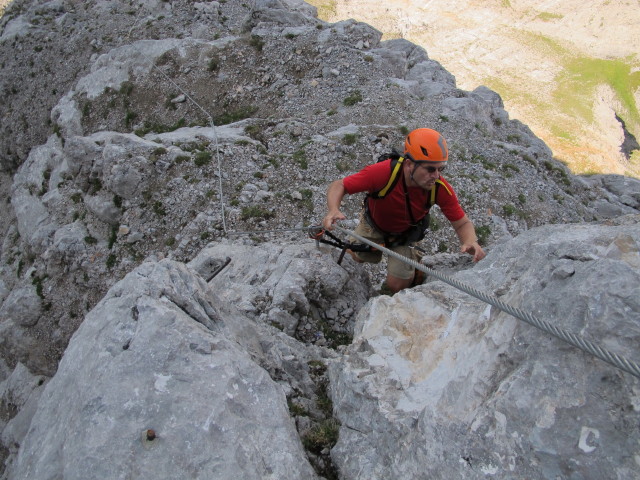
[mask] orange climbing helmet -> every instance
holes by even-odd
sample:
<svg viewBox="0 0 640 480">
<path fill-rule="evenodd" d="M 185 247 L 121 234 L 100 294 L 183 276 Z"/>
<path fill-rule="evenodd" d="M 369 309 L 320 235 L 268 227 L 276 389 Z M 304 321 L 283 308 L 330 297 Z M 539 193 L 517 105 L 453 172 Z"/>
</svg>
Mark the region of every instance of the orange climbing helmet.
<svg viewBox="0 0 640 480">
<path fill-rule="evenodd" d="M 405 140 L 405 156 L 415 162 L 446 162 L 448 159 L 448 149 L 446 141 L 440 133 L 434 130 L 427 128 L 420 128 L 412 131 L 408 134 Z"/>
</svg>

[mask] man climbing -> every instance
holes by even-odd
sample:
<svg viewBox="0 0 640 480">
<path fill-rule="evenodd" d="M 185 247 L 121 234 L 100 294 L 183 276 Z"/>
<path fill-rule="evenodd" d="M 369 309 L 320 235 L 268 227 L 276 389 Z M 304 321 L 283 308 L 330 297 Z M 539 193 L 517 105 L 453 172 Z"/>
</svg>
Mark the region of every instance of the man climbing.
<svg viewBox="0 0 640 480">
<path fill-rule="evenodd" d="M 409 133 L 405 140 L 404 154 L 399 158 L 392 158 L 367 166 L 357 173 L 332 182 L 327 191 L 328 212 L 323 220 L 323 229 L 332 230 L 335 222 L 347 218 L 339 209 L 345 194 L 368 192 L 359 224 L 354 232 L 376 243 L 384 245 L 400 255 L 419 261 L 419 257 L 412 246 L 424 237 L 424 231 L 428 228 L 429 208 L 436 203 L 454 228 L 461 245 L 461 252 L 471 254 L 475 263 L 486 256 L 478 241 L 474 226 L 460 205 L 452 187 L 440 174 L 445 168 L 448 157 L 448 148 L 445 140 L 437 131 L 421 127 Z M 390 256 L 388 260 L 386 284 L 393 293 L 422 282 L 422 273 L 406 263 Z M 382 256 L 380 251 L 375 250 L 368 252 L 350 252 L 356 262 L 378 263 Z"/>
</svg>

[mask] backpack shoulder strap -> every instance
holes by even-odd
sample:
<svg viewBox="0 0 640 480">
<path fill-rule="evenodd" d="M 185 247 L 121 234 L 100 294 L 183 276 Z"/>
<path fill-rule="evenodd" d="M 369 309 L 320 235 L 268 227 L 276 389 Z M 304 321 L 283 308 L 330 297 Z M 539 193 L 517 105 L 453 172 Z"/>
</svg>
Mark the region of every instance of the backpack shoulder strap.
<svg viewBox="0 0 640 480">
<path fill-rule="evenodd" d="M 369 195 L 371 198 L 378 199 L 384 198 L 395 186 L 401 176 L 400 174 L 401 172 L 403 163 L 405 159 L 401 156 L 395 156 L 393 155 L 387 158 L 391 158 L 391 171 L 390 176 L 385 186 L 379 191 L 370 193 Z"/>
<path fill-rule="evenodd" d="M 430 197 L 427 204 L 427 209 L 431 208 L 432 206 L 436 204 L 436 201 L 437 193 L 440 187 L 442 187 L 446 190 L 449 195 L 452 195 L 452 193 L 445 183 L 441 180 L 437 178 L 434 188 L 431 189 L 431 192 Z"/>
</svg>

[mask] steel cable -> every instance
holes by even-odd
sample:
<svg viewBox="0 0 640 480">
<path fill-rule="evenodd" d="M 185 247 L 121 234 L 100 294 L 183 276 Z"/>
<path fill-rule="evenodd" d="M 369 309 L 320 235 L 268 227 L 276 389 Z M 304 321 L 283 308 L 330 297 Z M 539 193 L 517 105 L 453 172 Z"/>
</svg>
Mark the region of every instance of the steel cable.
<svg viewBox="0 0 640 480">
<path fill-rule="evenodd" d="M 487 294 L 453 278 L 445 274 L 436 271 L 385 247 L 377 244 L 353 232 L 336 225 L 335 229 L 342 233 L 350 236 L 412 266 L 417 269 L 442 281 L 505 312 L 576 347 L 628 373 L 640 378 L 640 365 L 624 357 L 609 351 L 579 336 L 559 328 L 549 322 L 538 319 L 530 313 L 507 304 L 494 296 Z"/>
</svg>

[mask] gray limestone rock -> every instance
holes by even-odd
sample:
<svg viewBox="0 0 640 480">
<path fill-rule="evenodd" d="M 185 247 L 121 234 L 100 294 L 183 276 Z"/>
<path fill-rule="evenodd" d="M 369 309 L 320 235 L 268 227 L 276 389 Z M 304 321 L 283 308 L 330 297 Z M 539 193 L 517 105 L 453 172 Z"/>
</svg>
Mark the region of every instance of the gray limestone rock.
<svg viewBox="0 0 640 480">
<path fill-rule="evenodd" d="M 239 478 L 248 479 L 317 478 L 307 459 L 288 411 L 284 392 L 239 344 L 248 344 L 252 339 L 240 340 L 239 332 L 251 327 L 250 322 L 223 305 L 203 279 L 180 264 L 165 260 L 158 263 L 145 263 L 118 283 L 87 317 L 69 345 L 57 372 L 42 393 L 31 426 L 9 471 L 7 478 L 86 478 L 87 472 L 96 477 L 150 476 L 160 478 Z"/>
<path fill-rule="evenodd" d="M 28 283 L 24 282 L 16 286 L 7 297 L 0 307 L 0 317 L 3 321 L 12 320 L 18 325 L 22 327 L 28 327 L 36 324 L 40 316 L 42 305 L 42 298 L 37 294 L 36 288 L 29 279 Z"/>
<path fill-rule="evenodd" d="M 39 375 L 33 375 L 23 364 L 18 363 L 7 379 L 0 383 L 0 426 L 2 443 L 12 454 L 16 454 L 30 426 L 31 421 L 38 405 L 38 401 L 47 381 L 46 377 Z"/>
<path fill-rule="evenodd" d="M 358 317 L 354 342 L 330 369 L 334 412 L 342 424 L 339 440 L 331 455 L 345 479 L 515 478 L 633 478 L 637 469 L 640 411 L 640 380 L 604 362 L 439 281 L 390 297 L 380 297 L 370 302 Z M 535 229 L 501 245 L 474 268 L 455 274 L 455 278 L 570 332 L 637 363 L 640 340 L 640 223 L 637 215 L 618 225 L 547 226 Z"/>
<path fill-rule="evenodd" d="M 366 303 L 371 291 L 363 270 L 357 268 L 353 262 L 345 261 L 341 267 L 326 250 L 318 250 L 312 243 L 282 247 L 274 244 L 263 244 L 260 249 L 238 245 L 220 244 L 204 249 L 190 264 L 197 269 L 208 268 L 198 266 L 212 259 L 218 259 L 218 263 L 229 258 L 228 264 L 210 281 L 220 298 L 252 316 L 280 328 L 289 335 L 307 340 L 306 335 L 313 335 L 322 330 L 322 325 L 328 326 L 330 330 L 350 334 L 353 327 L 353 313 Z M 344 319 L 346 325 L 333 321 L 339 317 Z M 330 314 L 331 307 L 338 307 L 336 314 Z M 305 325 L 314 326 L 310 329 L 305 329 Z"/>
</svg>

